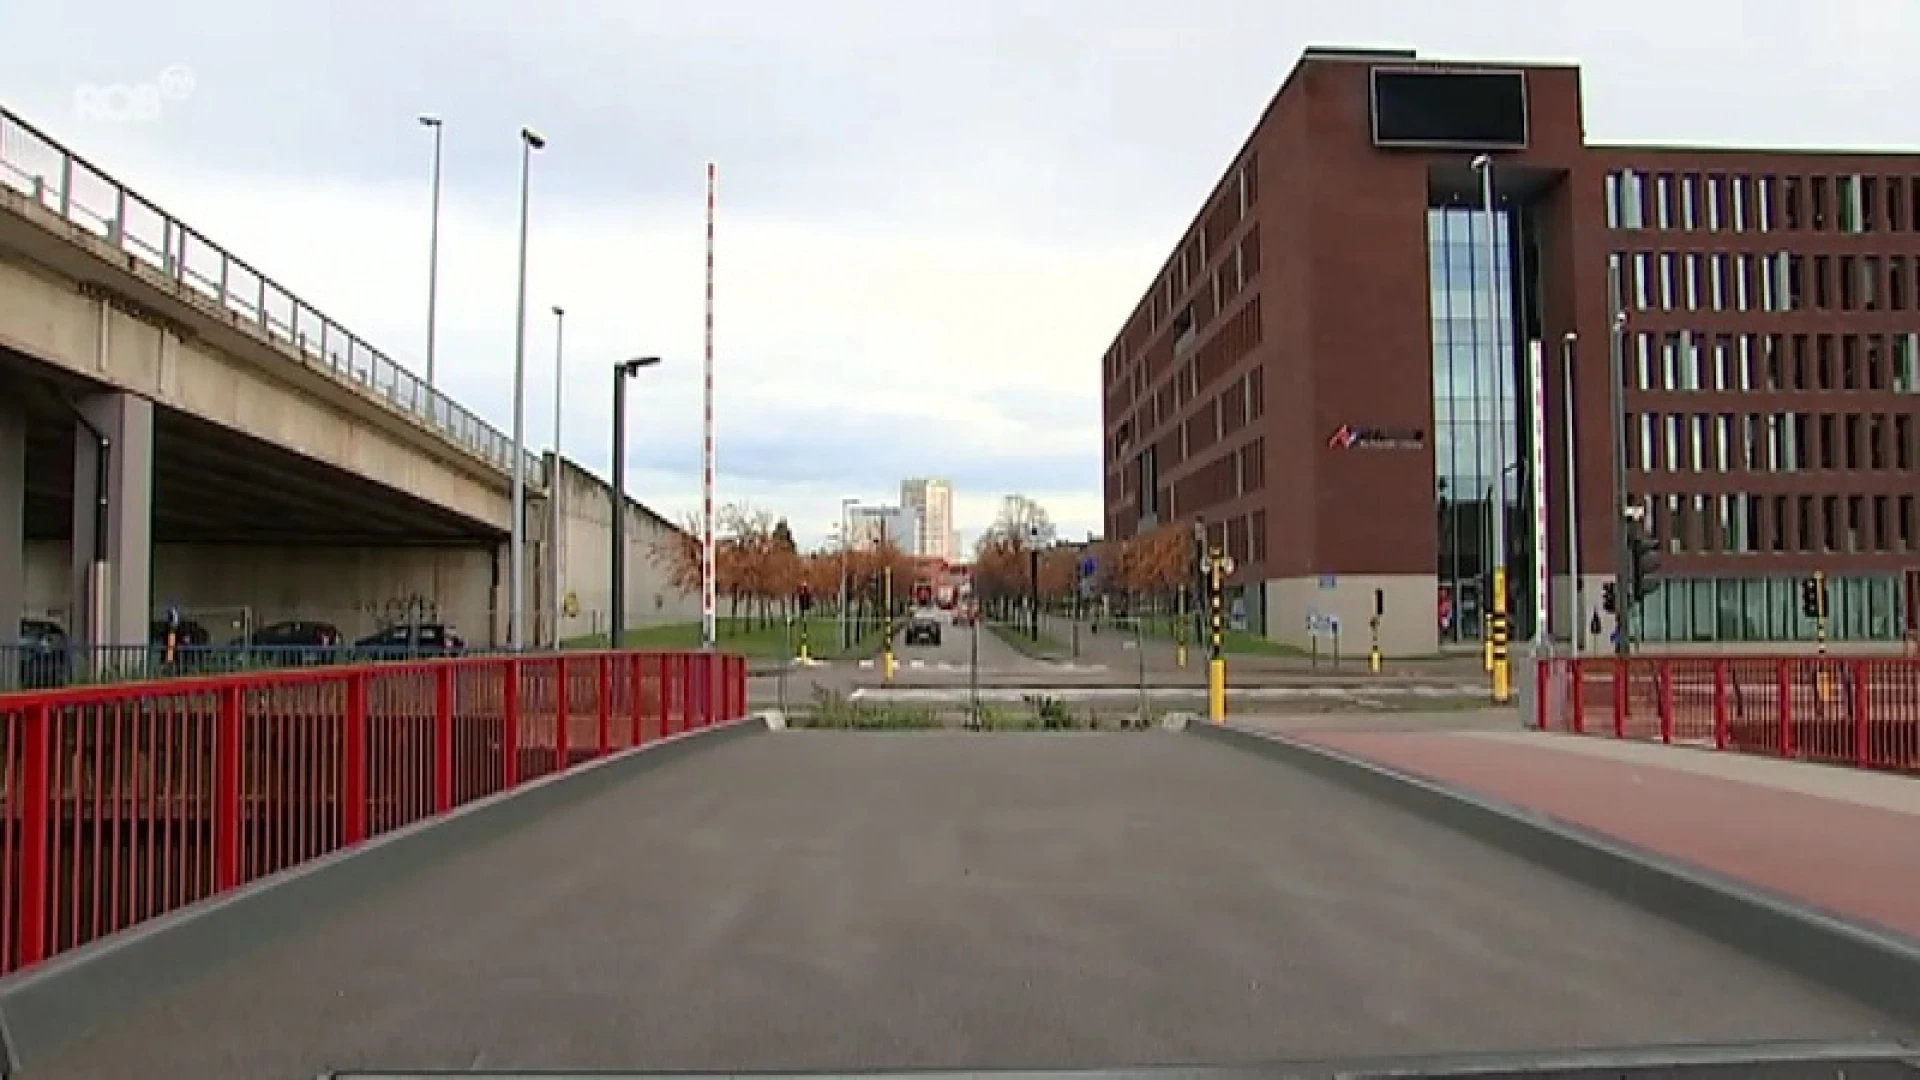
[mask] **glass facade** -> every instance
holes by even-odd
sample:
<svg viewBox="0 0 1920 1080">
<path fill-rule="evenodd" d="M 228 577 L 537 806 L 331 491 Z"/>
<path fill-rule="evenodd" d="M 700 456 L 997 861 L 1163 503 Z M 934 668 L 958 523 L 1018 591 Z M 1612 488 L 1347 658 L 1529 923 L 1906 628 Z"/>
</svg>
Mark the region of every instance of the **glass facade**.
<svg viewBox="0 0 1920 1080">
<path fill-rule="evenodd" d="M 1803 615 L 1800 601 L 1805 575 L 1782 575 L 1769 577 L 1721 578 L 1671 578 L 1644 600 L 1637 614 L 1636 634 L 1642 641 L 1672 643 L 1815 641 L 1816 621 Z M 1835 642 L 1899 641 L 1906 623 L 1904 586 L 1899 574 L 1834 575 L 1827 579 L 1829 602 L 1828 637 Z"/>
<path fill-rule="evenodd" d="M 1532 634 L 1526 549 L 1530 547 L 1529 517 L 1521 503 L 1528 490 L 1517 467 L 1525 450 L 1516 433 L 1524 426 L 1517 402 L 1527 399 L 1515 363 L 1515 335 L 1509 217 L 1504 211 L 1494 213 L 1493 291 L 1490 297 L 1486 213 L 1481 209 L 1453 207 L 1428 211 L 1434 438 L 1442 642 L 1472 642 L 1483 636 L 1483 614 L 1490 599 L 1489 558 L 1496 475 L 1505 491 L 1509 594 L 1512 634 L 1517 640 Z M 1496 379 L 1496 356 L 1507 358 L 1505 379 Z"/>
</svg>

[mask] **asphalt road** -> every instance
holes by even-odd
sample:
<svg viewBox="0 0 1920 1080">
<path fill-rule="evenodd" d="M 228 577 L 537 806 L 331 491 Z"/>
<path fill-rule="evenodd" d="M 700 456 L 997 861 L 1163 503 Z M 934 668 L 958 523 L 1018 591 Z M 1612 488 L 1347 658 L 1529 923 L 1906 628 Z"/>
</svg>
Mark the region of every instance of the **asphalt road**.
<svg viewBox="0 0 1920 1080">
<path fill-rule="evenodd" d="M 456 858 L 188 986 L 99 1036 L 44 1073 L 64 1078 L 308 1078 L 325 1068 L 632 1068 L 706 1070 L 1052 1067 L 1268 1060 L 1287 1057 L 1887 1034 L 1870 1015 L 1761 965 L 1456 834 L 1228 746 L 1170 733 L 993 735 L 785 732 L 725 743 Z"/>
<path fill-rule="evenodd" d="M 950 613 L 938 612 L 944 626 L 940 645 L 905 645 L 902 635 L 895 638 L 895 655 L 898 662 L 894 685 L 965 686 L 976 664 L 983 682 L 1046 682 L 1079 677 L 1097 677 L 1099 671 L 1085 671 L 1029 659 L 988 630 L 952 626 Z M 760 673 L 749 679 L 749 701 L 756 707 L 772 706 L 780 700 L 783 680 L 788 702 L 806 701 L 817 688 L 844 694 L 858 688 L 882 684 L 878 658 L 865 668 L 855 661 L 839 661 L 815 667 L 789 667 L 777 674 L 781 666 L 772 664 L 755 665 Z"/>
<path fill-rule="evenodd" d="M 975 679 L 981 687 L 1071 689 L 1136 689 L 1142 684 L 1178 695 L 1180 707 L 1192 707 L 1194 694 L 1205 692 L 1205 657 L 1196 649 L 1185 669 L 1173 667 L 1172 645 L 1148 639 L 1143 643 L 1107 630 L 1095 633 L 1082 630 L 1080 654 L 1047 661 L 1028 659 L 992 632 L 980 631 L 978 658 L 971 653 L 972 630 L 947 626 L 941 646 L 908 646 L 896 638 L 896 656 L 901 664 L 890 686 L 905 688 L 941 688 L 961 694 Z M 1228 661 L 1229 687 L 1264 692 L 1308 689 L 1318 692 L 1338 687 L 1415 694 L 1431 691 L 1455 695 L 1484 691 L 1487 682 L 1474 665 L 1454 662 L 1408 663 L 1381 676 L 1366 673 L 1363 659 L 1350 656 L 1337 668 L 1328 660 L 1316 669 L 1299 658 L 1235 656 Z M 756 709 L 805 702 L 819 689 L 842 694 L 885 686 L 877 658 L 866 665 L 848 659 L 812 667 L 790 666 L 767 660 L 755 664 L 749 682 L 749 701 Z M 1069 641 L 1068 625 L 1058 619 L 1049 630 L 1060 643 Z"/>
</svg>

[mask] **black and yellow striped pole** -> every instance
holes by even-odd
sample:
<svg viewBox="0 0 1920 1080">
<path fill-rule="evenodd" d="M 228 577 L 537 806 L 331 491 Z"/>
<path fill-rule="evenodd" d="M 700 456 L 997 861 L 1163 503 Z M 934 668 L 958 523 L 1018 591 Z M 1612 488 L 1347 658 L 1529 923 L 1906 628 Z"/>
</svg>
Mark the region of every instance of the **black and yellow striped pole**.
<svg viewBox="0 0 1920 1080">
<path fill-rule="evenodd" d="M 1226 714 L 1226 670 L 1223 647 L 1223 580 L 1226 564 L 1225 555 L 1217 548 L 1212 548 L 1208 556 L 1208 572 L 1210 627 L 1208 683 L 1209 719 L 1216 724 L 1223 724 Z"/>
<path fill-rule="evenodd" d="M 1377 674 L 1382 671 L 1383 663 L 1381 644 L 1381 625 L 1384 614 L 1384 589 L 1375 589 L 1375 609 L 1370 622 L 1371 637 L 1368 661 L 1370 672 Z"/>
<path fill-rule="evenodd" d="M 896 667 L 896 659 L 894 647 L 893 586 L 892 566 L 888 565 L 883 570 L 882 579 L 882 626 L 885 643 L 883 655 L 883 680 L 890 683 L 895 675 Z"/>
<path fill-rule="evenodd" d="M 1488 615 L 1489 635 L 1493 665 L 1492 697 L 1496 703 L 1505 704 L 1511 696 L 1509 677 L 1509 629 L 1507 612 L 1498 609 Z"/>
</svg>

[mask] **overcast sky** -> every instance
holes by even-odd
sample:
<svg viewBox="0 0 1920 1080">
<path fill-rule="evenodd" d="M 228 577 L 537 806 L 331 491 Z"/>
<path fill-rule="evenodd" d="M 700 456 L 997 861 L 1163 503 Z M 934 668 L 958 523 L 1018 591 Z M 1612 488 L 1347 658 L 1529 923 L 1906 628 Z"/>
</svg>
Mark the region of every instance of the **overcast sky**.
<svg viewBox="0 0 1920 1080">
<path fill-rule="evenodd" d="M 969 535 L 987 523 L 1004 492 L 1025 491 L 1048 507 L 1067 535 L 1100 527 L 1098 360 L 1114 332 L 1302 49 L 1311 43 L 1411 47 L 1433 56 L 1583 61 L 1588 137 L 1601 140 L 1911 147 L 1920 82 L 1920 4 L 1912 0 L 1462 0 L 1430 5 L 1407 0 L 706 0 L 331 0 L 303 5 L 252 0 L 0 0 L 0 99 L 410 367 L 423 365 L 431 140 L 414 117 L 431 110 L 447 122 L 438 370 L 443 387 L 504 430 L 508 429 L 513 347 L 518 127 L 530 123 L 551 141 L 533 167 L 528 442 L 551 444 L 553 304 L 567 307 L 566 453 L 605 475 L 611 362 L 641 352 L 668 358 L 634 388 L 633 492 L 674 518 L 698 505 L 703 163 L 721 166 L 716 330 L 720 495 L 788 514 L 803 541 L 822 537 L 844 496 L 891 501 L 904 474 L 947 475 L 957 487 L 959 524 Z M 166 86 L 159 115 L 107 119 L 78 107 L 86 88 Z"/>
</svg>

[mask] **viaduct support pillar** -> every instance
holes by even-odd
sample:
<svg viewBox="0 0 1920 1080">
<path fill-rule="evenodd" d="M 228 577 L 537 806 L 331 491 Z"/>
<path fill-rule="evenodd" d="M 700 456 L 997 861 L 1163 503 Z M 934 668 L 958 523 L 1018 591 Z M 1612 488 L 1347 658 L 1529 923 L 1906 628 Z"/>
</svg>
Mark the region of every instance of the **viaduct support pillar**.
<svg viewBox="0 0 1920 1080">
<path fill-rule="evenodd" d="M 129 661 L 149 644 L 152 610 L 153 405 L 149 400 L 127 393 L 102 393 L 77 402 L 73 515 L 73 596 L 70 641 L 125 650 Z"/>
<path fill-rule="evenodd" d="M 0 402 L 0 642 L 17 642 L 25 598 L 25 555 L 26 421 L 18 404 Z M 21 666 L 9 655 L 0 655 L 0 690 L 12 689 Z"/>
</svg>

